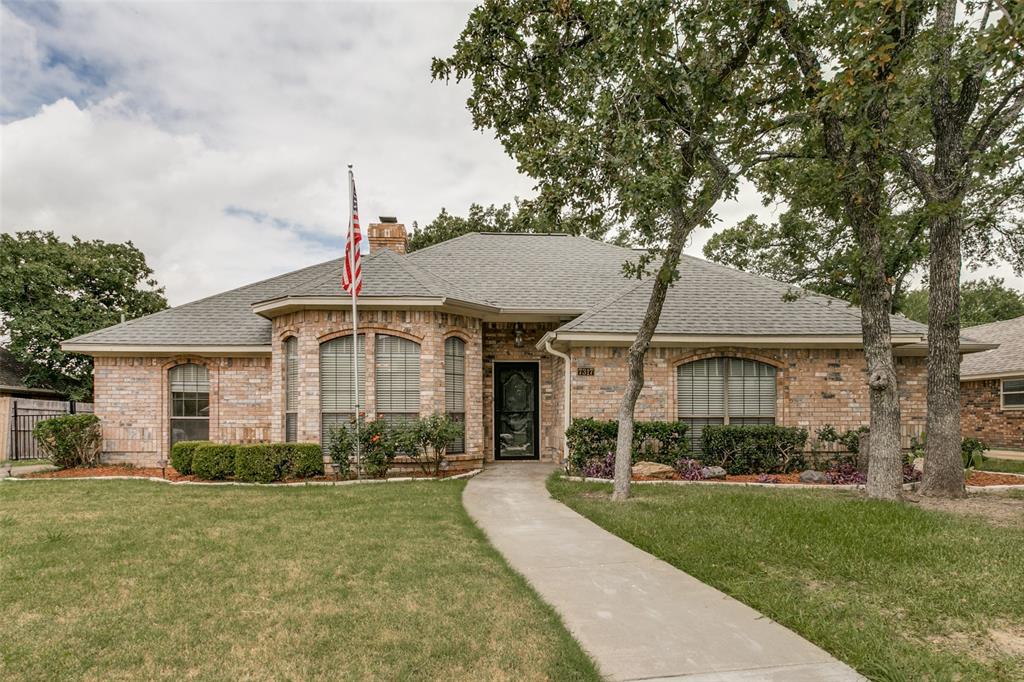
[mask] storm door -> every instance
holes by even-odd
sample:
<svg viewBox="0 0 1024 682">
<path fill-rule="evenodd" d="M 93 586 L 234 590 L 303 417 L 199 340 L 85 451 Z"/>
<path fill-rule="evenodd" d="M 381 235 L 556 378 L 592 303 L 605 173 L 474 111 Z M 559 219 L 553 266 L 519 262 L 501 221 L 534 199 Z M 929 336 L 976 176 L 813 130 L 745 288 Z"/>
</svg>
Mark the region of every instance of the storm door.
<svg viewBox="0 0 1024 682">
<path fill-rule="evenodd" d="M 495 453 L 496 459 L 539 459 L 539 432 L 538 365 L 534 363 L 495 363 L 494 378 L 494 411 Z"/>
</svg>

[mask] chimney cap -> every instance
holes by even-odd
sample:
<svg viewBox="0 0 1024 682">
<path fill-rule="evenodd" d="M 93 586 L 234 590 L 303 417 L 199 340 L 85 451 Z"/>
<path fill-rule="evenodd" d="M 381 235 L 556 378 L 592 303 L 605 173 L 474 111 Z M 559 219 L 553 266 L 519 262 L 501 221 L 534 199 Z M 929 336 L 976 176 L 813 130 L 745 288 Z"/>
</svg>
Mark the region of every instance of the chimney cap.
<svg viewBox="0 0 1024 682">
<path fill-rule="evenodd" d="M 379 216 L 380 223 L 382 223 L 389 224 L 387 223 L 394 224 L 399 222 L 396 216 L 383 216 Z"/>
</svg>

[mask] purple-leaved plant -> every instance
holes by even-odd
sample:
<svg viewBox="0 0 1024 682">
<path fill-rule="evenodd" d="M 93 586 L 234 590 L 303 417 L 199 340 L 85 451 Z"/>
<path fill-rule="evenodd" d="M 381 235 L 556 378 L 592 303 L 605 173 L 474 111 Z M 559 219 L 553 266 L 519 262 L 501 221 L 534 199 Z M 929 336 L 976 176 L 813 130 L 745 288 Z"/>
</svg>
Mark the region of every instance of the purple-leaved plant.
<svg viewBox="0 0 1024 682">
<path fill-rule="evenodd" d="M 694 481 L 703 480 L 704 476 L 701 472 L 703 466 L 698 460 L 685 458 L 676 461 L 674 468 L 683 480 Z"/>
<path fill-rule="evenodd" d="M 776 476 L 764 473 L 758 475 L 756 482 L 760 483 L 773 484 L 777 484 L 782 481 Z"/>
<path fill-rule="evenodd" d="M 833 463 L 830 469 L 826 474 L 831 484 L 835 485 L 858 484 L 864 484 L 866 481 L 866 476 L 858 470 L 854 464 L 848 463 Z"/>
<path fill-rule="evenodd" d="M 615 453 L 613 452 L 600 459 L 600 457 L 589 460 L 582 468 L 582 472 L 585 477 L 610 479 L 614 478 Z"/>
</svg>

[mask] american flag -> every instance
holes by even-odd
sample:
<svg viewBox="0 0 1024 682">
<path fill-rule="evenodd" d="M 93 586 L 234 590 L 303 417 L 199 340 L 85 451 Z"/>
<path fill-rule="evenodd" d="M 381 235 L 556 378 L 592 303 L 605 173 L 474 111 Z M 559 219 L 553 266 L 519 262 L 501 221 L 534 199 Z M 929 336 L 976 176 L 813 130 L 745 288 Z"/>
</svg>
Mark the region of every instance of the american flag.
<svg viewBox="0 0 1024 682">
<path fill-rule="evenodd" d="M 350 232 L 346 241 L 344 270 L 342 277 L 342 286 L 345 292 L 355 297 L 361 294 L 362 286 L 361 260 L 360 256 L 363 249 L 363 241 L 358 214 L 358 204 L 353 172 L 350 167 L 349 172 L 349 179 L 352 203 L 351 209 Z M 354 283 L 355 290 L 353 294 L 352 288 Z"/>
</svg>

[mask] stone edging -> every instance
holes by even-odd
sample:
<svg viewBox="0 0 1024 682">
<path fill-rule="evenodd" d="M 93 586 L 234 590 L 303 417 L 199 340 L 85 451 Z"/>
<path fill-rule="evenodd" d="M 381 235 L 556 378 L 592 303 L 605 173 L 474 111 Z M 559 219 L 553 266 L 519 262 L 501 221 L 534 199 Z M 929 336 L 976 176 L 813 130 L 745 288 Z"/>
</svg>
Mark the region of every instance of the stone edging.
<svg viewBox="0 0 1024 682">
<path fill-rule="evenodd" d="M 93 476 L 71 477 L 29 478 L 9 477 L 0 480 L 1 481 L 90 481 L 122 480 L 148 481 L 174 485 L 220 486 L 291 487 L 316 486 L 332 486 L 374 484 L 409 482 L 427 482 L 468 479 L 480 473 L 483 469 L 475 469 L 470 471 L 443 478 L 409 477 L 398 477 L 387 479 L 372 479 L 337 481 L 304 481 L 288 483 L 269 483 L 265 484 L 233 481 L 176 481 L 155 477 L 131 476 Z"/>
<path fill-rule="evenodd" d="M 632 480 L 631 484 L 678 485 L 715 485 L 735 487 L 756 487 L 802 489 L 818 490 L 823 489 L 848 490 L 857 490 L 866 488 L 863 484 L 840 484 L 832 485 L 793 483 L 726 482 L 728 481 L 710 480 L 691 481 L 685 480 Z M 572 476 L 565 476 L 566 480 L 581 482 L 606 483 L 613 483 L 612 479 Z"/>
</svg>

